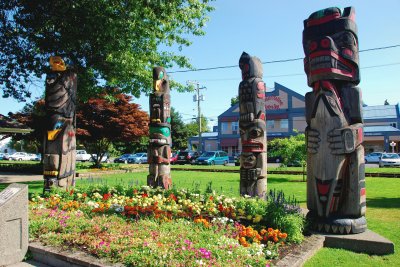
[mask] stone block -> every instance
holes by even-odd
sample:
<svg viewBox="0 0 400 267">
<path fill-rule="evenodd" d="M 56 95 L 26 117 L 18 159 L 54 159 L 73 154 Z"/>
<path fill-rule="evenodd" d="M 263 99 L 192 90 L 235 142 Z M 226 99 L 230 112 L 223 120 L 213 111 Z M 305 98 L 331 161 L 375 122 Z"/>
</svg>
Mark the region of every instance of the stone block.
<svg viewBox="0 0 400 267">
<path fill-rule="evenodd" d="M 340 248 L 356 252 L 371 254 L 376 255 L 383 255 L 390 254 L 394 253 L 394 245 L 391 241 L 372 231 L 367 229 L 365 232 L 357 234 L 343 235 L 329 235 L 325 234 L 324 247 L 336 248 Z"/>
<path fill-rule="evenodd" d="M 17 184 L 15 183 L 10 185 L 0 193 L 0 266 L 10 265 L 22 261 L 28 249 L 28 186 L 23 184 Z"/>
</svg>

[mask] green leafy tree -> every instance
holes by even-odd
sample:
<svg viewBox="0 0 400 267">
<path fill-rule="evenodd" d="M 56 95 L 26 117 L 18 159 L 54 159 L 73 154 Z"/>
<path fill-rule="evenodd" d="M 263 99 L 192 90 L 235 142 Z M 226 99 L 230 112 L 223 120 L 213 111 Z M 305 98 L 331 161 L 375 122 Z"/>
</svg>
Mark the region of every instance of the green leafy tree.
<svg viewBox="0 0 400 267">
<path fill-rule="evenodd" d="M 291 163 L 299 162 L 303 166 L 303 170 L 306 163 L 306 156 L 307 158 L 306 149 L 305 134 L 299 134 L 288 137 L 290 138 L 277 138 L 269 141 L 269 145 L 271 149 L 267 152 L 274 157 L 281 156 L 283 161 L 283 165 L 287 165 Z"/>
<path fill-rule="evenodd" d="M 172 106 L 171 111 L 171 123 L 172 145 L 172 149 L 175 150 L 185 149 L 187 147 L 188 139 L 191 135 L 192 132 L 188 128 L 183 121 L 182 117 Z"/>
<path fill-rule="evenodd" d="M 188 58 L 172 51 L 177 47 L 180 52 L 183 47 L 191 44 L 189 37 L 204 35 L 203 27 L 208 19 L 207 14 L 214 9 L 210 5 L 211 0 L 116 0 L 110 1 L 64 0 L 51 1 L 45 0 L 9 0 L 0 2 L 0 87 L 3 92 L 3 97 L 13 97 L 22 101 L 31 94 L 28 84 L 36 77 L 40 78 L 48 70 L 48 60 L 51 55 L 58 55 L 69 61 L 69 65 L 74 66 L 79 78 L 79 96 L 88 98 L 101 90 L 101 86 L 117 87 L 138 97 L 141 91 L 149 91 L 152 87 L 152 66 L 159 65 L 169 68 L 173 66 L 191 67 Z M 171 85 L 183 91 L 185 87 L 171 81 Z"/>
<path fill-rule="evenodd" d="M 188 129 L 189 133 L 189 137 L 192 136 L 197 135 L 199 134 L 199 130 L 198 119 L 195 120 L 186 124 L 186 126 Z M 208 120 L 206 117 L 202 116 L 201 117 L 201 125 L 202 133 L 206 132 L 210 132 L 210 128 L 208 126 Z"/>
<path fill-rule="evenodd" d="M 231 107 L 237 104 L 238 102 L 239 104 L 239 96 L 235 96 L 237 97 L 232 97 L 231 100 Z"/>
</svg>

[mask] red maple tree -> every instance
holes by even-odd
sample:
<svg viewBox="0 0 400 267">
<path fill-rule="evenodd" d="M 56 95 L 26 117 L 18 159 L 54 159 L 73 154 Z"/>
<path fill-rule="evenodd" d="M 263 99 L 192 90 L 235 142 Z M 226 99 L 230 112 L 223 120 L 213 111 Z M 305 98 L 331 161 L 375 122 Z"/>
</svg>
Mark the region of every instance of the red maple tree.
<svg viewBox="0 0 400 267">
<path fill-rule="evenodd" d="M 100 164 L 100 160 L 104 155 L 112 142 L 134 142 L 139 141 L 142 136 L 147 136 L 149 130 L 148 126 L 149 120 L 148 114 L 141 110 L 139 104 L 131 103 L 132 97 L 121 92 L 117 88 L 105 91 L 97 97 L 91 98 L 86 103 L 80 103 L 77 110 L 76 121 L 77 135 L 78 139 L 82 142 L 87 150 L 97 155 L 95 159 L 96 166 Z"/>
</svg>

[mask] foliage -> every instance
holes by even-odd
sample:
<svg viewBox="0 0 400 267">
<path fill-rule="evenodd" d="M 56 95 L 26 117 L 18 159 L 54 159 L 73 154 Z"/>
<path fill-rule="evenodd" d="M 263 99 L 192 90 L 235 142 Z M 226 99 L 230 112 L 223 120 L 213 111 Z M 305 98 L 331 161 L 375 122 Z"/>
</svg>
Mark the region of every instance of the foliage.
<svg viewBox="0 0 400 267">
<path fill-rule="evenodd" d="M 271 147 L 268 152 L 272 157 L 282 156 L 283 164 L 287 165 L 290 163 L 300 162 L 303 166 L 305 164 L 307 155 L 306 153 L 305 134 L 298 134 L 288 137 L 290 138 L 276 138 L 268 142 L 270 147 Z"/>
<path fill-rule="evenodd" d="M 187 148 L 188 138 L 192 136 L 193 133 L 187 125 L 183 122 L 182 117 L 179 113 L 180 112 L 176 111 L 172 106 L 171 111 L 171 123 L 172 145 L 172 149 L 174 150 L 178 150 Z"/>
<path fill-rule="evenodd" d="M 231 100 L 231 107 L 237 104 L 238 102 L 239 104 L 239 96 L 234 96 L 236 97 L 232 97 Z"/>
<path fill-rule="evenodd" d="M 93 95 L 101 84 L 119 88 L 136 96 L 142 91 L 149 91 L 152 87 L 152 67 L 158 65 L 169 68 L 175 65 L 182 67 L 191 67 L 187 58 L 171 51 L 171 47 L 176 47 L 181 51 L 183 46 L 190 46 L 189 36 L 204 36 L 203 28 L 208 20 L 207 14 L 213 10 L 209 0 L 138 1 L 134 0 L 114 1 L 61 0 L 57 1 L 37 0 L 12 0 L 0 2 L 0 82 L 4 97 L 12 97 L 21 100 L 31 95 L 28 85 L 36 75 L 39 79 L 47 70 L 47 63 L 51 55 L 61 55 L 77 71 L 79 79 L 79 96 L 87 98 Z M 182 85 L 177 89 L 184 89 Z"/>
<path fill-rule="evenodd" d="M 148 135 L 148 114 L 141 110 L 138 104 L 130 103 L 131 97 L 115 89 L 104 92 L 95 98 L 90 98 L 87 102 L 79 104 L 77 112 L 77 134 L 80 141 L 82 142 L 89 153 L 93 153 L 97 155 L 95 165 L 100 165 L 99 159 L 111 148 L 112 142 L 120 141 L 129 142 L 140 142 L 142 136 Z"/>
<path fill-rule="evenodd" d="M 1 162 L 0 167 L 0 171 L 3 172 L 21 173 L 34 174 L 43 174 L 43 166 L 42 164 L 38 162 L 26 161 L 16 163 L 14 162 Z"/>
<path fill-rule="evenodd" d="M 107 257 L 116 262 L 123 262 L 128 265 L 140 266 L 144 262 L 157 262 L 165 266 L 176 266 L 177 261 L 186 266 L 195 265 L 197 259 L 213 266 L 230 265 L 233 259 L 237 259 L 239 266 L 250 264 L 254 266 L 265 266 L 265 259 L 276 257 L 279 246 L 292 239 L 281 229 L 275 229 L 264 224 L 263 217 L 252 226 L 245 226 L 237 220 L 242 220 L 238 213 L 238 203 L 246 206 L 248 210 L 257 210 L 262 213 L 259 207 L 266 205 L 265 201 L 241 198 L 230 198 L 223 195 L 209 194 L 200 194 L 187 190 L 172 190 L 152 189 L 148 187 L 125 187 L 121 185 L 115 187 L 101 186 L 78 187 L 70 191 L 58 190 L 46 194 L 44 198 L 37 195 L 31 196 L 30 236 L 46 244 L 55 245 L 73 245 L 87 248 L 88 252 L 100 257 Z M 192 234 L 187 233 L 181 225 L 186 225 Z M 149 248 L 153 251 L 152 256 L 146 253 Z M 176 227 L 180 231 L 172 231 L 170 227 Z M 166 227 L 170 230 L 167 232 L 161 231 Z M 243 217 L 253 216 L 245 213 Z M 159 253 L 169 255 L 160 257 Z M 125 238 L 119 237 L 122 232 Z M 149 228 L 149 223 L 154 226 Z"/>
<path fill-rule="evenodd" d="M 23 124 L 34 130 L 30 133 L 22 135 L 17 134 L 12 136 L 12 141 L 17 144 L 16 147 L 20 146 L 21 141 L 23 145 L 23 150 L 28 152 L 37 153 L 43 151 L 42 145 L 44 134 L 46 127 L 45 108 L 43 99 L 42 99 L 26 104 L 22 109 L 22 110 L 16 113 L 9 113 L 10 118 L 14 119 Z"/>
<path fill-rule="evenodd" d="M 186 126 L 190 134 L 189 136 L 194 136 L 199 134 L 199 130 L 198 119 L 195 120 L 186 124 Z M 201 127 L 202 133 L 206 132 L 210 132 L 210 128 L 208 126 L 208 119 L 202 115 L 201 116 Z"/>
</svg>

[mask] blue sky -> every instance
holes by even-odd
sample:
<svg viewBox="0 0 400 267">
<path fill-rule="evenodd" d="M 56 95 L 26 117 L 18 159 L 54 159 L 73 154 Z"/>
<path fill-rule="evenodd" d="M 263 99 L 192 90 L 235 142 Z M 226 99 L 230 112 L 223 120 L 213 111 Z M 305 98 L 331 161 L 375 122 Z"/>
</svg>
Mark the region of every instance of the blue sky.
<svg viewBox="0 0 400 267">
<path fill-rule="evenodd" d="M 189 47 L 183 49 L 181 53 L 190 58 L 193 65 L 197 68 L 237 65 L 239 57 L 243 51 L 258 57 L 264 62 L 285 59 L 301 58 L 304 56 L 302 48 L 302 40 L 303 20 L 315 11 L 332 6 L 343 7 L 354 6 L 356 10 L 356 20 L 358 27 L 359 44 L 360 50 L 396 45 L 400 45 L 400 17 L 398 13 L 400 9 L 400 1 L 396 0 L 368 1 L 363 0 L 343 1 L 282 0 L 278 1 L 266 0 L 217 0 L 211 4 L 217 9 L 210 14 L 210 20 L 205 28 L 206 36 L 192 38 L 193 44 Z M 363 93 L 363 101 L 369 105 L 382 105 L 386 98 L 390 104 L 397 104 L 400 100 L 400 47 L 379 50 L 360 53 L 361 79 L 359 86 Z M 189 80 L 195 80 L 208 89 L 202 91 L 205 97 L 205 101 L 201 103 L 203 115 L 214 120 L 210 124 L 216 124 L 217 116 L 229 108 L 231 97 L 236 96 L 241 77 L 239 67 L 215 70 L 179 73 L 171 73 L 180 69 L 174 68 L 167 70 L 171 78 L 184 84 Z M 264 75 L 263 79 L 268 87 L 272 89 L 275 81 L 303 95 L 311 89 L 307 85 L 302 60 L 298 60 L 285 63 L 264 64 Z M 196 105 L 193 101 L 193 93 L 182 93 L 172 92 L 171 100 L 173 106 L 183 115 L 183 119 L 187 122 L 197 114 Z M 10 111 L 18 111 L 24 105 L 13 100 L 0 98 L 0 114 L 6 114 Z M 148 99 L 145 95 L 133 101 L 140 104 L 144 110 L 148 111 Z M 36 86 L 31 86 L 35 96 L 41 95 L 44 89 Z"/>
</svg>

